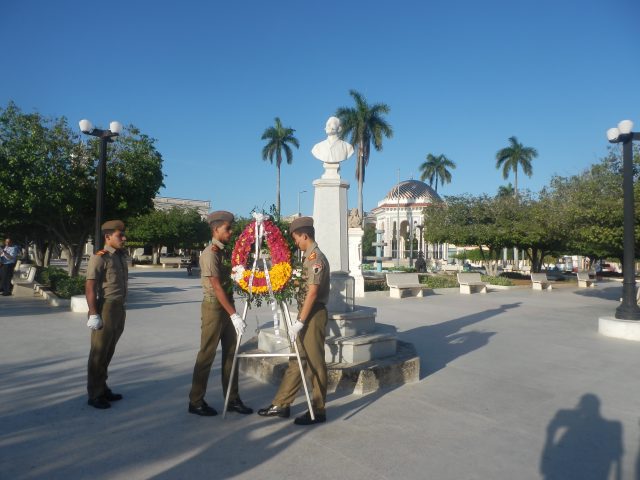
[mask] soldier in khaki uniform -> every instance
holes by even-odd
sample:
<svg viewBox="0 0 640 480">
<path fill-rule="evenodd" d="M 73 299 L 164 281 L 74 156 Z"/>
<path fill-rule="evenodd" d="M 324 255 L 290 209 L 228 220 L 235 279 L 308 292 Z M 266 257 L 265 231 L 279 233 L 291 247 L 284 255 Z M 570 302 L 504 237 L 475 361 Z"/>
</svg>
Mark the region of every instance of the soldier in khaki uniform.
<svg viewBox="0 0 640 480">
<path fill-rule="evenodd" d="M 222 343 L 222 376 L 223 396 L 226 395 L 227 388 L 231 388 L 227 410 L 243 414 L 250 414 L 254 411 L 243 404 L 238 394 L 238 379 L 237 374 L 231 379 L 231 371 L 238 336 L 243 334 L 246 325 L 241 317 L 236 312 L 231 291 L 232 282 L 230 267 L 224 264 L 224 257 L 229 255 L 226 246 L 231 237 L 232 230 L 233 214 L 225 211 L 217 211 L 210 214 L 208 218 L 212 233 L 212 244 L 202 251 L 200 258 L 201 280 L 204 296 L 201 306 L 201 343 L 194 368 L 191 390 L 189 396 L 188 412 L 202 416 L 215 416 L 218 412 L 204 401 L 210 371 L 218 345 Z"/>
<path fill-rule="evenodd" d="M 291 223 L 290 230 L 297 247 L 304 252 L 303 267 L 303 281 L 305 285 L 301 289 L 304 298 L 299 298 L 299 309 L 298 318 L 289 333 L 292 340 L 297 342 L 299 350 L 303 356 L 306 376 L 312 378 L 312 405 L 316 420 L 312 420 L 309 411 L 295 419 L 294 423 L 300 425 L 326 422 L 325 406 L 327 389 L 327 370 L 324 349 L 326 332 L 325 332 L 328 316 L 326 306 L 329 297 L 330 283 L 330 270 L 328 261 L 315 242 L 315 233 L 312 217 L 299 217 Z M 299 366 L 296 358 L 292 358 L 279 388 L 270 406 L 258 411 L 260 416 L 289 418 L 291 406 L 302 384 Z"/>
<path fill-rule="evenodd" d="M 105 247 L 90 258 L 87 270 L 85 292 L 89 310 L 89 319 L 86 325 L 91 328 L 91 346 L 88 362 L 88 377 L 87 382 L 88 404 L 98 409 L 110 409 L 110 402 L 121 400 L 123 395 L 112 392 L 106 384 L 108 367 L 112 358 L 117 343 L 124 329 L 126 313 L 125 304 L 127 293 L 128 274 L 127 255 L 124 249 L 126 239 L 124 222 L 117 220 L 105 222 L 101 227 L 105 240 Z"/>
</svg>

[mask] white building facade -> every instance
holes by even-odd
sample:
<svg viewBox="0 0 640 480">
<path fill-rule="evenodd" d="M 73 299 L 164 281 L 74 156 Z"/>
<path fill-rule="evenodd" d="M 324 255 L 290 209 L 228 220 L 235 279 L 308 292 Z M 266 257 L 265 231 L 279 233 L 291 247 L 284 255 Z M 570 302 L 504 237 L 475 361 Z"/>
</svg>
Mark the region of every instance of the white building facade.
<svg viewBox="0 0 640 480">
<path fill-rule="evenodd" d="M 383 241 L 387 244 L 384 248 L 383 256 L 387 258 L 409 259 L 412 252 L 414 260 L 418 255 L 418 251 L 423 251 L 425 258 L 434 260 L 447 261 L 449 256 L 449 244 L 433 244 L 424 242 L 423 209 L 432 203 L 441 201 L 440 196 L 430 186 L 423 182 L 415 180 L 407 180 L 395 185 L 369 214 L 368 218 L 375 218 L 376 229 L 385 231 L 382 235 Z M 396 242 L 398 226 L 400 241 Z"/>
</svg>

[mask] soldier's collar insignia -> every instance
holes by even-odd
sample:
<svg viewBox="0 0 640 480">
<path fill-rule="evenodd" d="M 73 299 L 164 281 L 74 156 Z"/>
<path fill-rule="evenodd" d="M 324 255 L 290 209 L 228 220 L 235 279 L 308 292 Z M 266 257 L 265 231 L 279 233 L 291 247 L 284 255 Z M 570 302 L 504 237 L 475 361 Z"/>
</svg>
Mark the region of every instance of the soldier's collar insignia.
<svg viewBox="0 0 640 480">
<path fill-rule="evenodd" d="M 316 252 L 312 252 L 307 258 L 309 261 L 313 260 L 317 258 L 317 256 Z"/>
<path fill-rule="evenodd" d="M 103 249 L 98 251 L 97 250 L 96 255 L 97 255 L 101 256 L 108 252 L 108 251 Z"/>
</svg>

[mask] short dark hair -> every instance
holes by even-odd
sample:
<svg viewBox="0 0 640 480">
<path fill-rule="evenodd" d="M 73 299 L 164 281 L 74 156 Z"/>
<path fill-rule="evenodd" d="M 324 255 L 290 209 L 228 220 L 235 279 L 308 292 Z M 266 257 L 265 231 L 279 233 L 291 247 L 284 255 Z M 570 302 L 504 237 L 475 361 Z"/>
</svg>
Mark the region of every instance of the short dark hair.
<svg viewBox="0 0 640 480">
<path fill-rule="evenodd" d="M 306 234 L 310 239 L 315 240 L 315 228 L 312 226 L 304 226 L 296 229 L 292 234 L 294 233 L 298 235 L 301 235 Z"/>
<path fill-rule="evenodd" d="M 103 237 L 105 236 L 114 234 L 118 229 L 103 229 L 102 232 Z M 126 232 L 123 230 L 119 230 L 123 233 Z"/>
<path fill-rule="evenodd" d="M 231 224 L 232 223 L 226 220 L 215 220 L 211 222 L 210 223 L 210 228 L 212 233 L 218 228 L 227 223 Z"/>
</svg>

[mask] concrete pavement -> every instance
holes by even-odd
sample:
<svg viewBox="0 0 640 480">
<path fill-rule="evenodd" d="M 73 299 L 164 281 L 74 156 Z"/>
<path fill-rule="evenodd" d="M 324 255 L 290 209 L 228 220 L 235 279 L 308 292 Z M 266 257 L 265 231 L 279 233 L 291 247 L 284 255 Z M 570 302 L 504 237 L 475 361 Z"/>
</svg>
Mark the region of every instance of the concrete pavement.
<svg viewBox="0 0 640 480">
<path fill-rule="evenodd" d="M 192 368 L 199 343 L 199 279 L 183 272 L 132 269 L 127 324 L 110 369 L 110 386 L 126 398 L 104 412 L 86 406 L 85 380 L 89 338 L 84 316 L 49 306 L 40 299 L 0 298 L 0 479 L 227 479 L 345 478 L 352 479 L 603 479 L 619 458 L 622 479 L 639 478 L 639 384 L 640 344 L 601 336 L 597 332 L 598 316 L 613 314 L 620 294 L 620 284 L 602 282 L 594 289 L 564 288 L 546 292 L 518 289 L 462 296 L 455 290 L 438 290 L 427 298 L 388 299 L 384 292 L 375 292 L 359 303 L 378 308 L 378 323 L 397 326 L 400 339 L 413 343 L 421 357 L 421 381 L 363 397 L 341 393 L 329 396 L 328 423 L 310 428 L 294 426 L 291 420 L 264 419 L 256 415 L 203 418 L 186 413 Z M 244 402 L 255 409 L 268 405 L 276 389 L 241 375 L 240 390 Z M 206 399 L 220 411 L 223 403 L 217 357 Z M 248 314 L 249 331 L 268 319 L 270 311 L 264 307 Z M 303 413 L 304 404 L 301 397 L 291 413 Z M 554 437 L 546 443 L 547 428 Z"/>
</svg>

